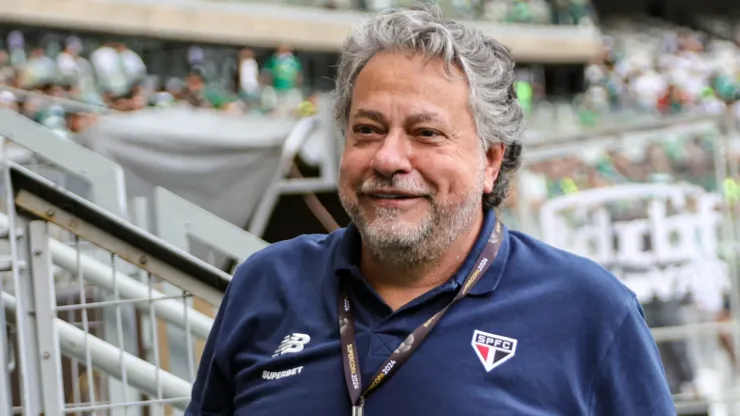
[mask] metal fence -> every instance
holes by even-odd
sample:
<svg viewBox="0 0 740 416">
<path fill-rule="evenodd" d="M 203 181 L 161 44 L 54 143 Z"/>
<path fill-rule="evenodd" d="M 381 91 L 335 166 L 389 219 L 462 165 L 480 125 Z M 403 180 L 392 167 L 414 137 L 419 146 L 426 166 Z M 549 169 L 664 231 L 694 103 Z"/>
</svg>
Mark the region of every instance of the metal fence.
<svg viewBox="0 0 740 416">
<path fill-rule="evenodd" d="M 7 162 L 2 171 L 4 204 L 2 219 L 6 266 L 2 281 L 0 327 L 8 329 L 0 358 L 10 366 L 0 376 L 0 403 L 13 405 L 6 414 L 44 415 L 160 415 L 185 410 L 199 357 L 198 343 L 202 343 L 210 331 L 212 317 L 193 308 L 192 292 L 211 305 L 211 314 L 219 303 L 229 279 L 229 275 L 138 229 L 20 166 Z M 179 355 L 181 363 L 173 363 L 173 355 Z"/>
<path fill-rule="evenodd" d="M 0 371 L 0 407 L 0 414 L 149 415 L 180 414 L 188 403 L 191 383 L 220 299 L 230 276 L 219 269 L 226 259 L 236 264 L 267 243 L 164 189 L 155 189 L 153 201 L 141 197 L 127 198 L 122 167 L 73 142 L 62 140 L 48 130 L 16 114 L 0 109 L 0 135 L 4 137 L 0 216 L 0 329 L 1 340 L 0 363 L 7 364 L 8 372 Z M 316 123 L 306 119 L 286 139 L 284 153 L 295 152 Z M 281 169 L 275 176 L 276 194 L 292 191 L 295 180 L 283 180 Z M 267 221 L 270 212 L 263 209 L 260 217 Z M 23 167 L 7 161 L 12 155 Z M 163 212 L 176 212 L 181 215 L 158 215 Z M 156 227 L 150 226 L 150 219 L 156 219 Z M 156 231 L 160 239 L 145 231 Z"/>
</svg>

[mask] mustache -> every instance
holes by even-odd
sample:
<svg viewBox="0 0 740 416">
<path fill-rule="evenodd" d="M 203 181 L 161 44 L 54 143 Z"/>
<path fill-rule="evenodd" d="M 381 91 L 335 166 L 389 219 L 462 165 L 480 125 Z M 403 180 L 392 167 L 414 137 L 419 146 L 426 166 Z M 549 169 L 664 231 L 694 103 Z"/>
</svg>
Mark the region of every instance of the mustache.
<svg viewBox="0 0 740 416">
<path fill-rule="evenodd" d="M 433 188 L 425 184 L 420 184 L 413 180 L 406 179 L 373 177 L 363 182 L 356 191 L 361 194 L 366 194 L 381 191 L 386 191 L 390 189 L 401 192 L 423 196 L 434 196 L 436 193 Z"/>
</svg>

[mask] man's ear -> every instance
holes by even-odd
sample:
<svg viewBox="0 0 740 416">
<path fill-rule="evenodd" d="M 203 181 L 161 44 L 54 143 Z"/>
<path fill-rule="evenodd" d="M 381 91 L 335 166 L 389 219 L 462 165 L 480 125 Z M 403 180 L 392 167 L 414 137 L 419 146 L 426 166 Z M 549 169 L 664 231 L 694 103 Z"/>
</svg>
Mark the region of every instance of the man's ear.
<svg viewBox="0 0 740 416">
<path fill-rule="evenodd" d="M 485 155 L 486 162 L 484 184 L 484 193 L 487 194 L 493 191 L 494 184 L 499 174 L 506 148 L 506 146 L 502 143 L 498 143 L 489 147 Z"/>
</svg>

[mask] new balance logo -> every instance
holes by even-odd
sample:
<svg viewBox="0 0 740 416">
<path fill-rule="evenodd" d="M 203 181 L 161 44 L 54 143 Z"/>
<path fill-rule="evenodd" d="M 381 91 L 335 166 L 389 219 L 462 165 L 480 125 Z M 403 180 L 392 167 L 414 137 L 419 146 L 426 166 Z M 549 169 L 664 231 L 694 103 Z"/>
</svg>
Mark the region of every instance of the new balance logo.
<svg viewBox="0 0 740 416">
<path fill-rule="evenodd" d="M 294 333 L 286 336 L 275 351 L 272 357 L 289 353 L 295 353 L 299 352 L 303 350 L 306 344 L 310 342 L 310 335 L 298 333 Z"/>
</svg>

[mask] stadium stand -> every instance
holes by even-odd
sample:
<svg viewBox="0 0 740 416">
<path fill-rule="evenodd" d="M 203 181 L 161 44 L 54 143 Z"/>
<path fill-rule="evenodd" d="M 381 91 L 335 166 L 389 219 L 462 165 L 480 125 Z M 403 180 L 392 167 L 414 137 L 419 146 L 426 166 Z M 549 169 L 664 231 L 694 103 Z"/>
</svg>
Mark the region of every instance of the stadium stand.
<svg viewBox="0 0 740 416">
<path fill-rule="evenodd" d="M 12 0 L 3 0 L 0 4 L 0 19 L 7 23 L 44 26 L 197 42 L 259 47 L 276 47 L 282 41 L 302 50 L 336 51 L 352 25 L 361 15 L 353 6 L 341 4 L 320 4 L 310 8 L 300 5 L 245 2 L 194 1 L 188 2 L 148 1 L 110 1 L 72 0 L 61 3 L 45 0 L 32 0 L 19 4 Z M 455 17 L 475 18 L 474 24 L 509 45 L 519 61 L 554 62 L 583 62 L 599 50 L 599 33 L 592 23 L 590 9 L 579 0 L 559 1 L 560 6 L 548 11 L 544 1 L 491 1 L 474 3 L 447 1 L 438 3 Z M 393 6 L 395 2 L 368 2 L 364 8 L 376 11 Z M 563 25 L 536 25 L 527 23 L 552 21 Z M 508 20 L 510 24 L 503 25 L 499 22 Z M 409 5 L 402 2 L 397 6 Z"/>
</svg>

